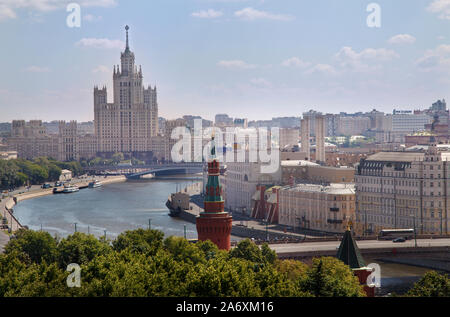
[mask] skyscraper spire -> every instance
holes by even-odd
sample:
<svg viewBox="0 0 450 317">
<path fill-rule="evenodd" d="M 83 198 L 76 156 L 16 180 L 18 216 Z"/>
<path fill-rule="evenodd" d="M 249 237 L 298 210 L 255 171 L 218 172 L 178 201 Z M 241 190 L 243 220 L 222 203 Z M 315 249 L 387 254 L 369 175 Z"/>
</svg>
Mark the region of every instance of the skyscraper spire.
<svg viewBox="0 0 450 317">
<path fill-rule="evenodd" d="M 126 34 L 126 47 L 125 51 L 128 52 L 129 52 L 130 48 L 129 50 L 129 38 L 128 34 L 129 26 L 127 25 L 125 26 Z"/>
</svg>

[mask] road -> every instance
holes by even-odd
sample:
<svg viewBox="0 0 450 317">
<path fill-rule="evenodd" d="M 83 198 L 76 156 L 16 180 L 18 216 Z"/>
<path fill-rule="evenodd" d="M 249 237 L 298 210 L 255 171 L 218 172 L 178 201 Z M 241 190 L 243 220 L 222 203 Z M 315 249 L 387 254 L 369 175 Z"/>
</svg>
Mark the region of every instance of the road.
<svg viewBox="0 0 450 317">
<path fill-rule="evenodd" d="M 340 244 L 340 241 L 333 241 L 329 242 L 308 242 L 288 244 L 273 244 L 269 246 L 279 254 L 288 253 L 304 252 L 323 251 L 336 251 Z M 414 238 L 413 240 L 409 240 L 403 243 L 394 243 L 391 241 L 385 241 L 369 240 L 357 241 L 357 244 L 360 249 L 366 249 L 399 248 L 414 247 Z M 450 246 L 450 239 L 418 239 L 417 242 L 418 247 L 435 247 Z"/>
<path fill-rule="evenodd" d="M 4 250 L 4 246 L 9 242 L 9 236 L 3 232 L 1 230 L 0 233 L 0 252 L 1 254 Z"/>
</svg>

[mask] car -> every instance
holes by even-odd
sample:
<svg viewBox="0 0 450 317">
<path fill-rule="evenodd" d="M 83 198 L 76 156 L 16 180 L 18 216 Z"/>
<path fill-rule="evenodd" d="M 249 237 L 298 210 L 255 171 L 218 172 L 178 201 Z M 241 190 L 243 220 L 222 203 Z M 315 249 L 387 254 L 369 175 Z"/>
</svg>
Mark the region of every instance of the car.
<svg viewBox="0 0 450 317">
<path fill-rule="evenodd" d="M 406 239 L 402 238 L 397 238 L 393 240 L 393 243 L 402 243 L 406 241 Z"/>
</svg>

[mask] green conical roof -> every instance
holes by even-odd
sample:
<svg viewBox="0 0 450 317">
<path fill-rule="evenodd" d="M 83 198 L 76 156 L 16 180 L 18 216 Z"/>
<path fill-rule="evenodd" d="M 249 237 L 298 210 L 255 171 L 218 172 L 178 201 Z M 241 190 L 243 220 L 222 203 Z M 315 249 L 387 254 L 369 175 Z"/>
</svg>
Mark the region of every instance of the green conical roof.
<svg viewBox="0 0 450 317">
<path fill-rule="evenodd" d="M 344 235 L 337 253 L 337 258 L 342 261 L 346 264 L 350 266 L 351 269 L 355 269 L 365 267 L 365 263 L 363 258 L 357 245 L 352 235 L 350 230 L 347 230 Z"/>
</svg>

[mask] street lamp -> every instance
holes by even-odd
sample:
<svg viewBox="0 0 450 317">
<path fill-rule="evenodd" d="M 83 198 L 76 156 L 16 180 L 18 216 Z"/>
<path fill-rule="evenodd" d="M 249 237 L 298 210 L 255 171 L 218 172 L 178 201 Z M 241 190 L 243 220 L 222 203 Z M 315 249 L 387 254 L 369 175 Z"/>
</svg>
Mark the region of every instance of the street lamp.
<svg viewBox="0 0 450 317">
<path fill-rule="evenodd" d="M 415 246 L 417 249 L 417 241 L 416 226 L 416 218 L 415 214 L 416 213 L 412 214 L 409 216 L 413 217 L 414 231 Z"/>
</svg>

